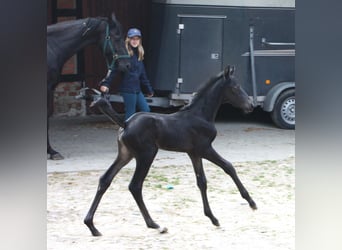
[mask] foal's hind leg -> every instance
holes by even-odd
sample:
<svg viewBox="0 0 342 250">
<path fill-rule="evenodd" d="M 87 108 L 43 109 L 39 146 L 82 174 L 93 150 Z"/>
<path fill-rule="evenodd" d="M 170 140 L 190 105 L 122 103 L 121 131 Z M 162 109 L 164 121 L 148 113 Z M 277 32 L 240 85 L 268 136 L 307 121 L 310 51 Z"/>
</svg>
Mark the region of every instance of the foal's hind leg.
<svg viewBox="0 0 342 250">
<path fill-rule="evenodd" d="M 146 152 L 140 152 L 136 159 L 136 167 L 134 175 L 129 185 L 129 189 L 133 196 L 139 208 L 147 226 L 147 227 L 151 228 L 158 229 L 161 234 L 167 232 L 167 228 L 161 228 L 158 224 L 154 222 L 149 213 L 147 209 L 143 200 L 142 193 L 142 188 L 144 180 L 147 175 L 154 158 L 157 152 L 157 148 L 153 148 Z"/>
<path fill-rule="evenodd" d="M 197 185 L 199 188 L 201 192 L 202 199 L 204 208 L 204 214 L 211 219 L 212 223 L 217 226 L 219 226 L 219 222 L 218 221 L 213 214 L 210 208 L 207 196 L 207 183 L 206 178 L 203 167 L 202 160 L 201 158 L 193 155 L 189 154 L 190 158 L 191 158 L 194 169 L 196 175 Z"/>
<path fill-rule="evenodd" d="M 214 163 L 220 167 L 229 175 L 230 175 L 234 182 L 238 188 L 241 195 L 249 204 L 250 207 L 255 210 L 257 207 L 255 203 L 250 196 L 248 192 L 243 185 L 236 173 L 235 169 L 232 164 L 223 158 L 211 147 L 207 151 L 204 157 L 205 158 L 210 161 Z"/>
<path fill-rule="evenodd" d="M 127 149 L 123 144 L 119 142 L 119 152 L 117 157 L 113 164 L 110 167 L 100 178 L 98 188 L 95 197 L 87 214 L 83 222 L 87 225 L 91 232 L 93 236 L 101 236 L 101 234 L 96 228 L 94 225 L 93 220 L 94 215 L 102 197 L 110 185 L 113 179 L 120 170 L 133 158 L 131 154 L 127 151 Z"/>
</svg>

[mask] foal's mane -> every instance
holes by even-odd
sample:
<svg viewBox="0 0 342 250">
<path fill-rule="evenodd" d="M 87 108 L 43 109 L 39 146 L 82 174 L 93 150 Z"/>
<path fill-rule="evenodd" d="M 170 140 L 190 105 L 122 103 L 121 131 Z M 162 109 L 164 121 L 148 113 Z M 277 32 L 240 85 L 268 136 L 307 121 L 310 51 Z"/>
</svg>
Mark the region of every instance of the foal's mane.
<svg viewBox="0 0 342 250">
<path fill-rule="evenodd" d="M 223 72 L 222 72 L 216 76 L 212 77 L 206 82 L 202 83 L 198 89 L 197 92 L 194 93 L 194 97 L 189 104 L 188 104 L 180 109 L 181 110 L 185 110 L 189 108 L 190 108 L 191 104 L 195 103 L 196 102 L 200 99 L 207 93 L 208 89 L 213 87 L 213 83 L 214 85 L 216 81 L 217 81 L 223 76 Z"/>
</svg>

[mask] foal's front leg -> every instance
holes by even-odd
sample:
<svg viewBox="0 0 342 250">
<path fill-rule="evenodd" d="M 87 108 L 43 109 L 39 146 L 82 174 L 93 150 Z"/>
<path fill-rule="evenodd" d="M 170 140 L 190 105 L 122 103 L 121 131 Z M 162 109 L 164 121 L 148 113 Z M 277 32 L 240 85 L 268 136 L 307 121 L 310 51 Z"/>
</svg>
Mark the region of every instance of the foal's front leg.
<svg viewBox="0 0 342 250">
<path fill-rule="evenodd" d="M 228 175 L 230 175 L 237 187 L 242 197 L 248 202 L 250 207 L 254 210 L 258 209 L 257 208 L 256 204 L 250 196 L 248 192 L 240 180 L 232 164 L 223 158 L 211 147 L 207 151 L 204 158 L 205 158 L 210 161 L 222 168 Z"/>
<path fill-rule="evenodd" d="M 202 160 L 201 158 L 193 155 L 189 154 L 189 156 L 191 159 L 194 169 L 196 175 L 197 185 L 200 189 L 203 203 L 204 210 L 204 214 L 211 219 L 212 223 L 217 226 L 220 226 L 218 221 L 213 214 L 210 208 L 207 196 L 207 183 L 206 178 L 203 167 Z"/>
</svg>

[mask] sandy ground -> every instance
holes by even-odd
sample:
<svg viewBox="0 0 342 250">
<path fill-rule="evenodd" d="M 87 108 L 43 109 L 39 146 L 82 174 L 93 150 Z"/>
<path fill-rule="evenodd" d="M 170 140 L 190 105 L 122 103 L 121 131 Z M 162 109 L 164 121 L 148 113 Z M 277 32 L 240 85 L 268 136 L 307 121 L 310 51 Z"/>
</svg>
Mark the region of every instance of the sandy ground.
<svg viewBox="0 0 342 250">
<path fill-rule="evenodd" d="M 220 222 L 220 227 L 214 226 L 204 214 L 201 198 L 190 161 L 185 154 L 162 151 L 158 153 L 144 185 L 143 193 L 146 204 L 153 219 L 159 224 L 168 228 L 168 233 L 160 234 L 155 230 L 147 228 L 136 204 L 127 188 L 134 170 L 134 160 L 118 174 L 102 200 L 95 216 L 95 224 L 103 236 L 93 237 L 83 221 L 97 189 L 98 179 L 112 162 L 116 155 L 116 127 L 101 116 L 81 118 L 55 118 L 51 120 L 51 142 L 67 158 L 62 161 L 47 161 L 47 249 L 233 249 L 258 249 L 263 250 L 294 249 L 295 221 L 295 161 L 294 154 L 295 132 L 275 128 L 272 124 L 234 121 L 228 122 L 222 121 L 217 123 L 218 135 L 214 147 L 222 156 L 233 163 L 241 180 L 257 204 L 258 210 L 252 211 L 245 200 L 240 195 L 232 180 L 221 169 L 209 162 L 203 161 L 208 182 L 208 198 L 213 212 Z"/>
</svg>

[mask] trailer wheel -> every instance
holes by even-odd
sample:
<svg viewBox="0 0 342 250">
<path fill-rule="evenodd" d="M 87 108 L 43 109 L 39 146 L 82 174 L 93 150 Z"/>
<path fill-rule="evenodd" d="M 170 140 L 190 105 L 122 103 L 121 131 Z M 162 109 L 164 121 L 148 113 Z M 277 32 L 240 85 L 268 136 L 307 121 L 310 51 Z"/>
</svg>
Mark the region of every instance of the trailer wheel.
<svg viewBox="0 0 342 250">
<path fill-rule="evenodd" d="M 276 126 L 283 129 L 294 129 L 295 127 L 295 89 L 285 90 L 282 94 L 280 94 L 275 103 L 274 109 L 271 113 L 271 117 Z"/>
</svg>

